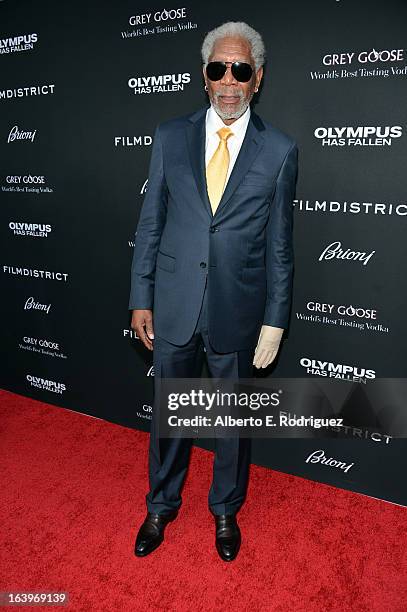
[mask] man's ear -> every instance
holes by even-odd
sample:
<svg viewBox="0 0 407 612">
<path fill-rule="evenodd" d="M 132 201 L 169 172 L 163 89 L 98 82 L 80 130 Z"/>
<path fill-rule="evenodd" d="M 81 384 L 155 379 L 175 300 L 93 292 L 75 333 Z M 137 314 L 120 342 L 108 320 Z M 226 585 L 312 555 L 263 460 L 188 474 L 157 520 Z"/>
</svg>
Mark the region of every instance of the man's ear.
<svg viewBox="0 0 407 612">
<path fill-rule="evenodd" d="M 205 83 L 206 86 L 206 74 L 205 67 L 203 64 L 202 69 L 203 75 Z"/>
</svg>

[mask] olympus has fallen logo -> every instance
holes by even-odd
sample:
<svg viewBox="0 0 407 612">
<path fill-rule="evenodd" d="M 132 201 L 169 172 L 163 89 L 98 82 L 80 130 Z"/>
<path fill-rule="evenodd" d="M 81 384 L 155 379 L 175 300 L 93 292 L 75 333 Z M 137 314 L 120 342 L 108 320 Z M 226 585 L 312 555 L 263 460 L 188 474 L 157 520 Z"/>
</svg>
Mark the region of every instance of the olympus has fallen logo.
<svg viewBox="0 0 407 612">
<path fill-rule="evenodd" d="M 305 306 L 305 311 L 297 311 L 296 316 L 297 320 L 309 323 L 356 329 L 359 331 L 385 333 L 389 333 L 389 327 L 383 324 L 378 321 L 378 314 L 376 309 L 357 306 L 350 304 L 335 304 L 321 302 L 313 300 L 308 300 Z"/>
<path fill-rule="evenodd" d="M 50 224 L 43 224 L 23 222 L 10 221 L 8 225 L 9 229 L 13 232 L 14 235 L 26 236 L 39 237 L 43 237 L 47 238 L 49 233 L 53 230 Z"/>
<path fill-rule="evenodd" d="M 377 49 L 373 48 L 369 50 L 342 52 L 330 52 L 323 55 L 321 61 L 323 69 L 310 71 L 310 76 L 312 80 L 352 78 L 380 77 L 383 78 L 407 76 L 406 54 L 404 49 Z"/>
<path fill-rule="evenodd" d="M 364 266 L 366 266 L 376 251 L 374 250 L 370 252 L 359 251 L 353 250 L 349 248 L 343 249 L 340 241 L 335 241 L 337 242 L 333 242 L 324 248 L 319 257 L 318 261 L 338 259 L 341 260 L 348 260 L 355 261 L 362 264 Z"/>
<path fill-rule="evenodd" d="M 361 126 L 327 127 L 323 126 L 317 127 L 314 131 L 314 137 L 319 141 L 322 146 L 391 146 L 394 139 L 400 138 L 403 134 L 403 126 L 395 125 L 393 126 Z"/>
<path fill-rule="evenodd" d="M 7 142 L 8 144 L 14 142 L 23 141 L 27 141 L 34 142 L 35 135 L 37 130 L 31 131 L 20 130 L 16 124 L 10 131 L 8 135 Z"/>
<path fill-rule="evenodd" d="M 190 73 L 174 73 L 172 74 L 156 75 L 129 77 L 128 81 L 128 85 L 135 95 L 162 93 L 172 93 L 180 91 L 184 91 L 186 85 L 190 83 L 191 79 Z"/>
<path fill-rule="evenodd" d="M 31 374 L 27 374 L 26 379 L 30 384 L 31 386 L 54 393 L 61 394 L 67 389 L 64 383 L 42 378 L 42 377 L 35 376 Z"/>
<path fill-rule="evenodd" d="M 51 303 L 47 304 L 39 302 L 32 296 L 28 297 L 24 304 L 23 310 L 37 310 L 49 314 L 50 309 L 51 307 Z"/>
<path fill-rule="evenodd" d="M 325 377 L 349 381 L 366 383 L 367 379 L 373 379 L 377 376 L 374 370 L 347 364 L 338 364 L 331 362 L 313 359 L 306 357 L 302 357 L 300 360 L 300 364 L 305 370 L 307 374 L 316 376 Z"/>
<path fill-rule="evenodd" d="M 303 213 L 325 213 L 337 215 L 346 214 L 358 215 L 397 216 L 407 216 L 407 202 L 397 203 L 385 203 L 373 202 L 349 201 L 318 200 L 298 199 L 293 199 L 294 208 Z"/>
<path fill-rule="evenodd" d="M 121 32 L 121 36 L 126 39 L 131 38 L 158 34 L 175 33 L 197 29 L 197 24 L 189 19 L 186 7 L 178 8 L 166 8 L 158 10 L 154 12 L 131 15 L 128 20 L 128 24 L 132 28 Z"/>
<path fill-rule="evenodd" d="M 28 351 L 50 357 L 57 357 L 61 359 L 67 359 L 67 357 L 61 350 L 59 343 L 43 338 L 39 338 L 24 336 L 22 340 L 19 344 L 19 349 Z"/>
<path fill-rule="evenodd" d="M 129 148 L 136 147 L 141 148 L 147 146 L 151 146 L 153 139 L 151 135 L 138 136 L 132 135 L 134 136 L 114 136 L 114 144 L 115 148 Z"/>
<path fill-rule="evenodd" d="M 26 34 L 13 36 L 6 38 L 0 38 L 0 54 L 7 54 L 16 52 L 32 50 L 34 48 L 34 44 L 38 41 L 38 37 L 37 33 Z"/>
</svg>

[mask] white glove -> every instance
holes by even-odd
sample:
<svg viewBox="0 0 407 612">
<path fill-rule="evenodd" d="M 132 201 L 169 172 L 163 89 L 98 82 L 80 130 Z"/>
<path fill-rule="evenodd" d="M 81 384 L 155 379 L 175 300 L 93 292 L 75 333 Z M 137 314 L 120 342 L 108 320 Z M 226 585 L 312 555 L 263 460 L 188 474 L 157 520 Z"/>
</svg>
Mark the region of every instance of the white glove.
<svg viewBox="0 0 407 612">
<path fill-rule="evenodd" d="M 257 368 L 264 368 L 274 361 L 278 351 L 284 329 L 267 325 L 263 325 L 260 332 L 258 342 L 255 351 L 253 363 Z"/>
</svg>

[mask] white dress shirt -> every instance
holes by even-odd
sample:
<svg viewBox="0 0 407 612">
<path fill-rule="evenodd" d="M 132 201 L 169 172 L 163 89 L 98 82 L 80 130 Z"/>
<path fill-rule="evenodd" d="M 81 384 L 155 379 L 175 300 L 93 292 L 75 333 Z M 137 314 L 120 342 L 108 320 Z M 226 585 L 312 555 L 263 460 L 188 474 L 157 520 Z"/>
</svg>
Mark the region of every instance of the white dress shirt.
<svg viewBox="0 0 407 612">
<path fill-rule="evenodd" d="M 225 188 L 244 139 L 250 116 L 251 111 L 249 105 L 244 113 L 229 126 L 227 126 L 219 116 L 211 105 L 208 109 L 206 115 L 206 136 L 205 159 L 205 165 L 207 166 L 209 161 L 218 147 L 220 141 L 219 136 L 216 132 L 222 127 L 229 127 L 233 133 L 227 140 L 227 144 L 230 158 L 227 176 L 225 183 Z"/>
</svg>

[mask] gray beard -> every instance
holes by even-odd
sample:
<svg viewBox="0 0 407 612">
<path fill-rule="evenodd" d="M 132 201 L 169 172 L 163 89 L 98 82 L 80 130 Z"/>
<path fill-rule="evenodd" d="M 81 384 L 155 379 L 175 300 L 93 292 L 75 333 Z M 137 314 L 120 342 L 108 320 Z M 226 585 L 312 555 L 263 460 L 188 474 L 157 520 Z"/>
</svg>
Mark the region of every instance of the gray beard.
<svg viewBox="0 0 407 612">
<path fill-rule="evenodd" d="M 217 102 L 216 98 L 211 102 L 216 112 L 222 120 L 229 119 L 234 119 L 232 118 L 238 119 L 245 112 L 248 107 L 250 103 L 250 99 L 248 100 L 242 100 L 234 111 L 226 112 L 222 111 Z"/>
</svg>

